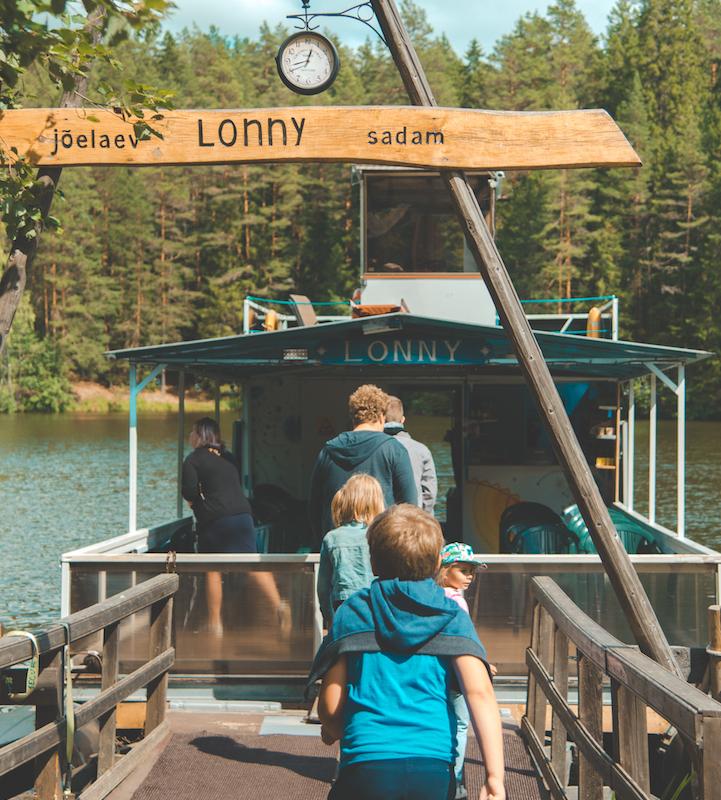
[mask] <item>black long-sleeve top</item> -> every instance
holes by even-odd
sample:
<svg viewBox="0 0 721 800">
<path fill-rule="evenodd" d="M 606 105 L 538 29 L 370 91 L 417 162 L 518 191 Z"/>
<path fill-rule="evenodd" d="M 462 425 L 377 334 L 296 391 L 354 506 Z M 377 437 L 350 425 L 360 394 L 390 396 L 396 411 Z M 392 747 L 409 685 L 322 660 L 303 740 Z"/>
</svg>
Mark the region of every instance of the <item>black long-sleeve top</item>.
<svg viewBox="0 0 721 800">
<path fill-rule="evenodd" d="M 184 461 L 182 473 L 182 495 L 190 504 L 201 528 L 221 518 L 251 512 L 251 506 L 243 491 L 236 463 L 231 453 L 222 448 L 214 446 L 204 446 L 196 448 Z"/>
</svg>

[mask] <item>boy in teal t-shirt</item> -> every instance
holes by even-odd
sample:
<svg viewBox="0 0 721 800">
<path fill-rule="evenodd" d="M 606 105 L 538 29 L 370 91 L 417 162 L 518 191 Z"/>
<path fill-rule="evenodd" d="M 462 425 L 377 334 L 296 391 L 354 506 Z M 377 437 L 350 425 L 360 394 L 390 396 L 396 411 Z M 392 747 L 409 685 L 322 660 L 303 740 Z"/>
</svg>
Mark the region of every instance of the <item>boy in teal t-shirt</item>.
<svg viewBox="0 0 721 800">
<path fill-rule="evenodd" d="M 339 607 L 331 630 L 316 656 L 309 681 L 323 678 L 319 704 L 323 740 L 328 744 L 341 739 L 340 772 L 328 800 L 445 800 L 453 797 L 456 719 L 449 697 L 450 689 L 460 684 L 482 751 L 487 779 L 481 796 L 485 800 L 506 800 L 503 784 L 503 751 L 500 718 L 485 662 L 485 653 L 469 618 L 435 581 L 443 539 L 437 520 L 417 507 L 406 504 L 392 507 L 374 519 L 367 533 L 373 571 L 378 577 L 369 588 L 356 593 Z"/>
</svg>

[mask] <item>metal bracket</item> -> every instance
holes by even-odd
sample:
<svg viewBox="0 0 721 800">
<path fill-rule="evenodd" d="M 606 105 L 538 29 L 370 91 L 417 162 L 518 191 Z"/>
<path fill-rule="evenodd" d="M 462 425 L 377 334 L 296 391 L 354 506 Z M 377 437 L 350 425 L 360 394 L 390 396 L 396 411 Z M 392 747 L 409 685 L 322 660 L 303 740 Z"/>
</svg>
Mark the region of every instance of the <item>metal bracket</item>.
<svg viewBox="0 0 721 800">
<path fill-rule="evenodd" d="M 649 363 L 647 366 L 650 372 L 654 374 L 659 379 L 673 392 L 678 395 L 679 388 L 677 384 L 672 381 L 665 372 L 658 368 L 655 364 Z"/>
<path fill-rule="evenodd" d="M 313 13 L 309 12 L 310 0 L 301 0 L 303 7 L 303 13 L 294 15 L 287 15 L 287 19 L 296 20 L 302 24 L 295 26 L 300 30 L 316 30 L 320 26 L 312 24 L 319 18 L 344 18 L 361 22 L 373 31 L 387 47 L 387 43 L 381 31 L 372 22 L 376 17 L 370 2 L 363 2 L 339 12 L 321 12 Z"/>
</svg>

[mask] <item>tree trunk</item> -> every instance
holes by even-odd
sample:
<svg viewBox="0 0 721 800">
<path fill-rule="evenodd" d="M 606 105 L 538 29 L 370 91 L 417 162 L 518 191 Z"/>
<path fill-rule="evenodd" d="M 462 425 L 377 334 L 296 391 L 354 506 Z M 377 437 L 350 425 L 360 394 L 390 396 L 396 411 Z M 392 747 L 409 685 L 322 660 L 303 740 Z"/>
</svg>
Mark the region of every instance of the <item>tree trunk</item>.
<svg viewBox="0 0 721 800">
<path fill-rule="evenodd" d="M 38 191 L 38 208 L 41 213 L 41 221 L 35 225 L 35 235 L 31 237 L 20 235 L 13 241 L 5 271 L 0 280 L 0 354 L 4 349 L 11 326 L 27 282 L 27 275 L 37 251 L 39 236 L 50 209 L 51 204 L 63 168 L 55 167 L 47 167 L 39 169 L 37 179 Z M 60 106 L 64 108 L 73 108 L 80 107 L 87 88 L 88 79 L 85 75 L 77 80 L 74 88 L 63 95 Z M 105 15 L 105 9 L 99 5 L 89 16 L 86 25 L 86 30 L 91 31 L 93 43 L 98 43 L 101 37 Z"/>
</svg>

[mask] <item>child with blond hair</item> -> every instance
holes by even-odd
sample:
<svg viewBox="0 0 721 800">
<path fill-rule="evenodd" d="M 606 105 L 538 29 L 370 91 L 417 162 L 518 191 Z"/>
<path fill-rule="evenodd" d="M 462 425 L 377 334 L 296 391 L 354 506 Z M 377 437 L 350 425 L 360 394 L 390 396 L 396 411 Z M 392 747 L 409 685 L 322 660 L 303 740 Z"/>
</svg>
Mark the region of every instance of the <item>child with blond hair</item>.
<svg viewBox="0 0 721 800">
<path fill-rule="evenodd" d="M 326 534 L 321 545 L 317 592 L 325 627 L 330 627 L 336 609 L 355 592 L 370 585 L 373 578 L 366 534 L 368 526 L 376 516 L 384 510 L 383 492 L 379 482 L 370 475 L 359 473 L 352 476 L 336 493 L 331 504 L 331 513 L 335 528 Z"/>
</svg>

